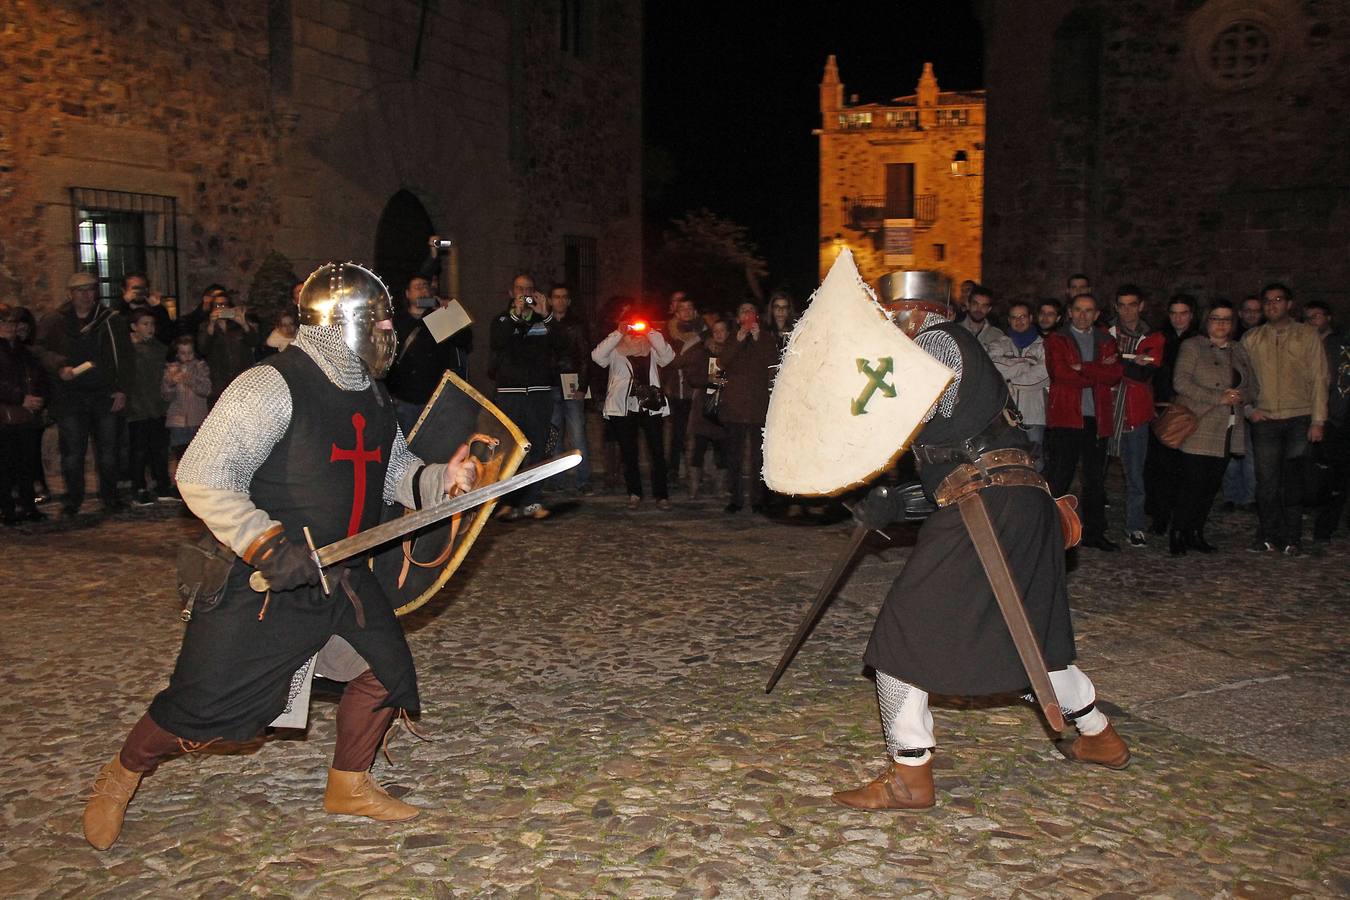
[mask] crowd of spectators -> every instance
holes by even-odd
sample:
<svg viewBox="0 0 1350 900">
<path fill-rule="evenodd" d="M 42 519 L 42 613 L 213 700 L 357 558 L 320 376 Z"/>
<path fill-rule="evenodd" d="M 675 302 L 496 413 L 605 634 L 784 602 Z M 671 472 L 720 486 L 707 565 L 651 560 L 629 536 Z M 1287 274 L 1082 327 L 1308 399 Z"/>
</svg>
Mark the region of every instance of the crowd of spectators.
<svg viewBox="0 0 1350 900">
<path fill-rule="evenodd" d="M 1303 551 L 1302 508 L 1315 507 L 1311 549 L 1319 553 L 1342 521 L 1350 475 L 1350 337 L 1336 329 L 1331 307 L 1319 301 L 1305 303 L 1296 322 L 1293 292 L 1275 283 L 1237 303 L 1178 294 L 1155 307 L 1142 287 L 1126 283 L 1101 296 L 1082 273 L 1067 279 L 1063 299 L 1015 300 L 1002 307 L 992 289 L 967 280 L 956 299 L 959 321 L 974 334 L 1005 378 L 1035 459 L 1056 495 L 1075 489 L 1081 499 L 1085 547 L 1117 551 L 1106 488 L 1109 461 L 1119 458 L 1124 485 L 1118 533 L 1129 547 L 1145 547 L 1151 535 L 1165 535 L 1170 553 L 1215 552 L 1205 530 L 1213 503 L 1258 514 L 1251 550 L 1295 555 Z M 699 306 L 697 299 L 677 290 L 662 307 L 615 296 L 600 311 L 575 308 L 568 284 L 539 291 L 530 275 L 513 278 L 502 311 L 487 324 L 490 394 L 531 443 L 525 466 L 571 448 L 582 451 L 579 467 L 505 499 L 498 515 L 507 520 L 546 520 L 545 491 L 588 497 L 596 491 L 594 441 L 603 453 L 605 481 L 639 510 L 648 496 L 661 511 L 677 496 L 716 500 L 726 513 L 801 513 L 796 498 L 776 496 L 762 482 L 762 438 L 773 374 L 798 315 L 791 296 L 779 290 L 763 304 L 747 299 L 729 316 Z M 84 502 L 85 456 L 92 440 L 102 507 L 123 509 L 122 484 L 134 504 L 177 500 L 170 469 L 230 380 L 266 355 L 286 351 L 298 331 L 293 305 L 265 324 L 219 283 L 204 288 L 199 307 L 179 318 L 175 299 L 156 295 L 140 272 L 123 278 L 121 300 L 99 302 L 97 279 L 79 271 L 68 280 L 65 302 L 38 324 L 25 309 L 0 305 L 0 516 L 6 524 L 43 517 L 38 504 L 49 495 L 41 460 L 42 430 L 55 424 L 64 481 L 63 515 L 75 516 Z M 423 317 L 448 303 L 436 293 L 440 241 L 433 235 L 428 263 L 403 288 L 395 317 L 400 349 L 387 381 L 404 432 L 409 433 L 446 371 L 468 380 L 473 327 L 436 339 Z M 1180 437 L 1159 426 L 1185 410 L 1193 421 Z"/>
<path fill-rule="evenodd" d="M 1068 493 L 1076 478 L 1084 526 L 1083 546 L 1110 553 L 1121 549 L 1108 526 L 1107 470 L 1111 459 L 1119 459 L 1124 483 L 1121 536 L 1130 547 L 1147 547 L 1149 534 L 1165 536 L 1171 555 L 1217 552 L 1204 533 L 1214 503 L 1222 496 L 1225 509 L 1256 511 L 1257 523 L 1249 550 L 1295 556 L 1304 552 L 1303 510 L 1314 507 L 1311 552 L 1321 553 L 1343 519 L 1350 465 L 1350 336 L 1336 329 L 1330 305 L 1316 300 L 1303 305 L 1301 321 L 1295 320 L 1293 292 L 1276 282 L 1236 304 L 1218 297 L 1205 304 L 1186 294 L 1173 295 L 1160 309 L 1162 321 L 1155 325 L 1144 289 L 1123 283 L 1102 302 L 1087 276 L 1077 273 L 1066 281 L 1065 300 L 1015 301 L 1007 305 L 1006 334 L 995 323 L 993 294 L 979 284 L 966 285 L 958 299 L 959 315 L 1005 377 L 1037 460 L 1054 494 Z"/>
</svg>

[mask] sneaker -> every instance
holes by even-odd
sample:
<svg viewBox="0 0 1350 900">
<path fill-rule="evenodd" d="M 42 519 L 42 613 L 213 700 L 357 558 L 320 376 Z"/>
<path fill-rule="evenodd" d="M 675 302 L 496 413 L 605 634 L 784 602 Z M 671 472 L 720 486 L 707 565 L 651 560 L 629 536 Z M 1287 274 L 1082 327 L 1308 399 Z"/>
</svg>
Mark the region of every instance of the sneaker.
<svg viewBox="0 0 1350 900">
<path fill-rule="evenodd" d="M 1283 547 L 1283 555 L 1290 557 L 1296 557 L 1302 555 L 1302 546 L 1298 543 L 1293 543 Z"/>
<path fill-rule="evenodd" d="M 542 503 L 534 503 L 525 506 L 521 511 L 521 516 L 525 518 L 540 520 L 550 517 L 551 513 Z"/>
<path fill-rule="evenodd" d="M 1147 541 L 1144 532 L 1140 530 L 1127 532 L 1127 538 L 1129 546 L 1137 548 L 1147 547 Z"/>
<path fill-rule="evenodd" d="M 665 511 L 671 509 L 671 503 L 669 499 L 665 498 L 659 498 L 656 502 L 656 509 Z"/>
<path fill-rule="evenodd" d="M 495 518 L 504 521 L 515 521 L 520 518 L 520 514 L 513 506 L 507 505 L 502 505 L 496 513 Z"/>
<path fill-rule="evenodd" d="M 133 503 L 137 506 L 144 507 L 153 505 L 155 501 L 154 497 L 146 490 L 141 490 L 134 495 Z"/>
<path fill-rule="evenodd" d="M 1274 552 L 1277 548 L 1270 542 L 1258 539 L 1248 548 L 1250 552 L 1259 553 Z"/>
<path fill-rule="evenodd" d="M 594 488 L 588 483 L 581 486 L 577 489 L 578 493 L 582 496 L 593 496 L 595 492 Z"/>
<path fill-rule="evenodd" d="M 641 507 L 642 498 L 636 495 L 630 495 L 627 505 L 627 509 L 631 511 L 636 511 Z"/>
</svg>

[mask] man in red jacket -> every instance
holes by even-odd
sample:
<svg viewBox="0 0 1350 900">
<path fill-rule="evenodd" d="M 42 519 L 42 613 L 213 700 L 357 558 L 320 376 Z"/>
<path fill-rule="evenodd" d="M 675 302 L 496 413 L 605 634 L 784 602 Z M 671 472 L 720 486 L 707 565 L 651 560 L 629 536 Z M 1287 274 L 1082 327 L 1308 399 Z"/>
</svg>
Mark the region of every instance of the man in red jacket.
<svg viewBox="0 0 1350 900">
<path fill-rule="evenodd" d="M 1164 341 L 1162 333 L 1152 330 L 1142 315 L 1145 303 L 1143 291 L 1135 285 L 1125 284 L 1117 289 L 1115 297 L 1116 324 L 1109 331 L 1116 341 L 1122 363 L 1123 376 L 1114 392 L 1115 409 L 1107 454 L 1120 458 L 1125 480 L 1125 530 L 1129 546 L 1139 548 L 1146 546 L 1145 467 L 1149 444 L 1149 424 L 1155 417 L 1152 381 L 1163 359 Z"/>
<path fill-rule="evenodd" d="M 1104 476 L 1107 438 L 1111 434 L 1114 420 L 1113 388 L 1121 381 L 1122 369 L 1115 340 L 1105 330 L 1095 328 L 1098 311 L 1096 300 L 1089 294 L 1080 294 L 1073 299 L 1068 309 L 1069 325 L 1045 337 L 1045 355 L 1050 382 L 1047 411 L 1045 447 L 1047 480 L 1054 496 L 1066 494 L 1081 458 L 1084 526 L 1082 545 L 1105 551 L 1117 551 L 1120 547 L 1106 537 Z"/>
</svg>

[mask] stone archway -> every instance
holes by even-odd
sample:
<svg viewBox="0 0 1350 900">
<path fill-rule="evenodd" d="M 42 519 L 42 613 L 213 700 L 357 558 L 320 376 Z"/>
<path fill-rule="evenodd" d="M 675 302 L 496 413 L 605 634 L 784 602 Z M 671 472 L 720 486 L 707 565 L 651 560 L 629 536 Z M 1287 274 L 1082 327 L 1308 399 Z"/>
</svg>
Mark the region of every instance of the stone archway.
<svg viewBox="0 0 1350 900">
<path fill-rule="evenodd" d="M 415 275 L 427 258 L 429 251 L 427 243 L 429 237 L 436 232 L 428 211 L 413 193 L 401 188 L 388 201 L 379 219 L 375 238 L 374 261 L 376 270 L 389 286 L 397 307 L 402 304 L 403 293 L 410 279 Z"/>
</svg>

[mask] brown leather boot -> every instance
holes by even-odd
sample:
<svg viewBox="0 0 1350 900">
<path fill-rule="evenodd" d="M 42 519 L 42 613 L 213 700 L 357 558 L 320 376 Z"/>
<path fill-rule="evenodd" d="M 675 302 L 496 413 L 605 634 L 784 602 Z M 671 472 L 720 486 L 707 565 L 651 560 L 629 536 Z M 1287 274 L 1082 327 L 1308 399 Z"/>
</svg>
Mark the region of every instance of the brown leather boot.
<svg viewBox="0 0 1350 900">
<path fill-rule="evenodd" d="M 374 780 L 368 771 L 350 772 L 329 768 L 328 781 L 323 806 L 328 813 L 363 816 L 382 821 L 403 821 L 412 819 L 419 815 L 419 809 L 396 799 L 387 794 Z"/>
<path fill-rule="evenodd" d="M 123 766 L 119 755 L 115 757 L 101 769 L 94 783 L 93 792 L 84 812 L 83 829 L 86 840 L 97 850 L 106 850 L 116 842 L 122 828 L 126 809 L 142 779 L 143 773 L 130 771 Z"/>
<path fill-rule="evenodd" d="M 1057 742 L 1057 747 L 1065 758 L 1076 762 L 1096 764 L 1118 770 L 1128 767 L 1131 756 L 1128 746 L 1109 723 L 1103 732 L 1091 736 L 1081 735 L 1073 741 L 1062 740 Z"/>
<path fill-rule="evenodd" d="M 833 793 L 833 798 L 836 802 L 855 809 L 872 810 L 905 809 L 925 809 L 936 805 L 931 759 L 920 766 L 905 766 L 890 760 L 887 768 L 871 783 L 861 788 Z"/>
</svg>

